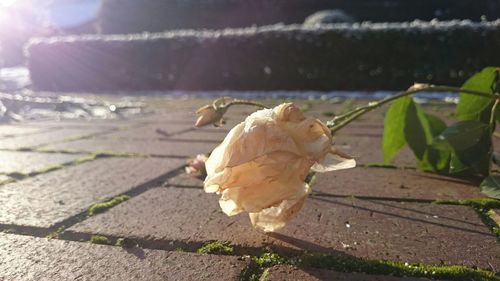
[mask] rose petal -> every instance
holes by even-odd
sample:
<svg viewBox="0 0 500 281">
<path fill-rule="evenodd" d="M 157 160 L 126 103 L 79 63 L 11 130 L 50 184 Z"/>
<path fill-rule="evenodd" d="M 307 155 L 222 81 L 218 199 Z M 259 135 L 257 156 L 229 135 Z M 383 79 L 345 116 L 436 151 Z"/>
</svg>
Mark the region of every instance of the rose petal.
<svg viewBox="0 0 500 281">
<path fill-rule="evenodd" d="M 356 166 L 356 162 L 354 159 L 350 158 L 345 158 L 337 154 L 332 153 L 328 153 L 321 161 L 314 164 L 311 168 L 313 171 L 322 173 L 332 171 L 352 168 Z"/>
<path fill-rule="evenodd" d="M 270 206 L 274 205 L 284 199 L 294 197 L 298 194 L 303 194 L 303 186 L 304 180 L 309 170 L 311 163 L 306 159 L 288 152 L 274 152 L 239 166 L 231 168 L 222 175 L 219 179 L 218 186 L 221 193 L 221 206 L 226 214 L 235 214 L 242 211 L 253 212 L 258 212 Z M 235 204 L 226 204 L 226 201 L 231 201 Z M 238 206 L 238 209 L 231 209 L 234 205 Z"/>
<path fill-rule="evenodd" d="M 277 206 L 274 206 L 263 210 L 257 213 L 248 213 L 253 226 L 266 232 L 272 232 L 284 227 L 291 219 L 295 217 L 303 206 L 309 192 L 309 188 L 307 186 L 306 194 L 296 199 L 284 200 Z"/>
</svg>

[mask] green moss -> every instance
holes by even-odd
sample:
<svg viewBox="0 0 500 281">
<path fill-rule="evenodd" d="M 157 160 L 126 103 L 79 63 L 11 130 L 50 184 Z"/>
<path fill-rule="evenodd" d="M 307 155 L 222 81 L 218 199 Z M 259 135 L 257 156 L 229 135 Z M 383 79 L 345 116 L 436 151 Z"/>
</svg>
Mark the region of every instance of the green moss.
<svg viewBox="0 0 500 281">
<path fill-rule="evenodd" d="M 115 246 L 122 247 L 126 246 L 125 245 L 125 238 L 118 238 L 115 243 Z"/>
<path fill-rule="evenodd" d="M 492 232 L 497 238 L 500 242 L 500 234 L 498 222 L 493 218 L 491 209 L 496 209 L 500 208 L 500 200 L 489 198 L 482 198 L 478 199 L 454 200 L 437 200 L 433 202 L 434 204 L 453 205 L 459 205 L 472 207 L 478 214 L 484 224 L 489 227 Z"/>
<path fill-rule="evenodd" d="M 99 244 L 108 245 L 110 244 L 110 240 L 107 237 L 99 235 L 95 235 L 91 236 L 90 242 L 94 244 Z"/>
<path fill-rule="evenodd" d="M 253 257 L 252 259 L 256 264 L 262 268 L 271 267 L 276 265 L 283 264 L 287 263 L 287 258 L 283 257 L 276 253 L 267 252 L 260 255 L 261 256 Z"/>
<path fill-rule="evenodd" d="M 35 176 L 41 174 L 46 173 L 57 170 L 64 168 L 64 166 L 62 165 L 54 165 L 50 166 L 44 167 L 37 171 L 30 173 L 29 176 Z"/>
<path fill-rule="evenodd" d="M 492 232 L 496 235 L 499 240 L 500 238 L 500 227 L 496 226 L 495 225 L 492 229 Z"/>
<path fill-rule="evenodd" d="M 51 233 L 46 236 L 47 239 L 57 239 L 61 233 L 65 230 L 65 226 L 62 226 L 60 227 L 55 231 Z"/>
<path fill-rule="evenodd" d="M 257 256 L 252 257 L 252 262 L 256 265 L 247 269 L 245 280 L 265 280 L 268 269 L 276 265 L 285 264 L 293 265 L 303 267 L 307 267 L 331 270 L 342 272 L 360 272 L 368 274 L 373 274 L 409 277 L 423 277 L 431 279 L 464 281 L 474 280 L 472 281 L 500 280 L 500 279 L 494 272 L 462 266 L 437 266 L 422 264 L 411 264 L 400 262 L 395 262 L 375 260 L 366 260 L 352 256 L 305 252 L 297 256 L 285 257 L 275 253 L 267 252 Z"/>
<path fill-rule="evenodd" d="M 311 253 L 304 253 L 300 258 L 299 265 L 304 266 L 338 271 L 343 272 L 362 272 L 370 274 L 380 274 L 398 276 L 402 276 L 423 277 L 435 279 L 456 280 L 500 280 L 496 277 L 494 272 L 460 266 L 436 266 L 420 264 L 411 264 L 399 262 L 395 262 L 371 260 L 364 260 L 348 256 L 336 256 L 327 254 Z"/>
<path fill-rule="evenodd" d="M 210 243 L 206 244 L 197 250 L 197 253 L 206 254 L 211 254 L 228 255 L 232 255 L 234 252 L 234 248 L 227 243 L 222 242 L 218 241 L 215 241 Z"/>
<path fill-rule="evenodd" d="M 128 157 L 135 156 L 135 154 L 106 151 L 101 151 L 93 153 L 84 156 L 74 161 L 75 164 L 80 164 L 86 162 L 91 161 L 102 158 L 115 157 Z"/>
<path fill-rule="evenodd" d="M 266 268 L 268 269 L 265 269 L 260 278 L 258 279 L 262 281 L 263 281 L 267 280 L 269 275 L 270 269 L 271 268 Z"/>
<path fill-rule="evenodd" d="M 249 276 L 248 280 L 251 281 L 260 281 L 260 274 L 254 273 L 253 273 Z"/>
<path fill-rule="evenodd" d="M 480 209 L 487 210 L 496 208 L 500 208 L 500 200 L 489 198 L 481 198 L 477 199 L 455 200 L 438 200 L 434 201 L 435 204 L 452 205 L 461 205 L 468 206 L 472 207 L 476 209 Z"/>
<path fill-rule="evenodd" d="M 269 252 L 265 252 L 260 255 L 251 257 L 251 263 L 245 272 L 243 280 L 256 281 L 263 280 L 267 279 L 268 269 L 273 266 L 283 264 L 288 264 L 290 263 L 288 259 L 276 253 Z"/>
<path fill-rule="evenodd" d="M 67 154 L 81 154 L 81 152 L 74 150 L 63 150 L 45 149 L 36 149 L 31 151 L 46 153 L 50 153 Z"/>
<path fill-rule="evenodd" d="M 127 195 L 120 195 L 110 200 L 105 202 L 97 203 L 91 206 L 88 211 L 88 215 L 91 216 L 102 212 L 119 204 L 131 198 Z"/>
</svg>

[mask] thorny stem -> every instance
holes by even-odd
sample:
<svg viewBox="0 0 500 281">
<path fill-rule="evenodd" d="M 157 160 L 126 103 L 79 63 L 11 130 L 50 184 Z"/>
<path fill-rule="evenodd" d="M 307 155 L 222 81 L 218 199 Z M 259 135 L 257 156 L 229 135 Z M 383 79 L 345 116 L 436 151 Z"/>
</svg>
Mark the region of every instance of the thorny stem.
<svg viewBox="0 0 500 281">
<path fill-rule="evenodd" d="M 399 98 L 415 94 L 416 93 L 425 91 L 442 92 L 457 92 L 461 93 L 468 94 L 490 98 L 496 98 L 497 102 L 500 97 L 500 93 L 491 93 L 480 91 L 459 88 L 459 87 L 429 85 L 415 89 L 411 89 L 392 96 L 388 97 L 376 102 L 372 102 L 365 106 L 357 108 L 353 110 L 342 115 L 336 117 L 327 123 L 327 125 L 331 130 L 332 134 L 344 127 L 361 116 L 383 105 Z M 494 106 L 496 107 L 496 102 Z"/>
</svg>

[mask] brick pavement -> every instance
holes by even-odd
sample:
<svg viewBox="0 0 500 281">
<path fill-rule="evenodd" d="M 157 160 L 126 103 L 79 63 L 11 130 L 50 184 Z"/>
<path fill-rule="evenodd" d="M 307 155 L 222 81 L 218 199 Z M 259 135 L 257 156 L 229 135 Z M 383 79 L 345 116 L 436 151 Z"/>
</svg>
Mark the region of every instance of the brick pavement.
<svg viewBox="0 0 500 281">
<path fill-rule="evenodd" d="M 246 215 L 227 217 L 219 209 L 216 196 L 204 193 L 201 180 L 185 175 L 182 167 L 190 157 L 200 153 L 208 153 L 224 136 L 230 127 L 196 129 L 192 127 L 196 115 L 179 109 L 194 109 L 205 101 L 186 100 L 174 110 L 170 107 L 175 100 L 152 100 L 153 113 L 128 120 L 104 120 L 93 122 L 71 121 L 34 121 L 0 126 L 0 156 L 4 161 L 0 165 L 0 231 L 0 280 L 257 280 L 425 280 L 413 277 L 411 264 L 419 263 L 454 273 L 434 276 L 431 271 L 423 275 L 429 279 L 470 280 L 465 272 L 482 275 L 478 280 L 494 280 L 491 274 L 500 270 L 500 248 L 496 237 L 483 214 L 468 206 L 437 205 L 433 201 L 438 199 L 455 200 L 481 197 L 476 184 L 408 169 L 374 168 L 367 164 L 382 161 L 380 151 L 383 111 L 373 112 L 337 135 L 337 145 L 358 158 L 359 168 L 319 175 L 312 187 L 314 191 L 301 212 L 287 227 L 274 234 L 264 234 L 252 228 Z M 302 265 L 299 258 L 306 251 L 357 261 L 356 265 L 342 272 L 319 263 Z M 325 119 L 329 109 L 341 110 L 342 104 L 312 103 L 307 113 Z M 199 247 L 215 241 L 227 243 L 232 251 L 224 253 L 197 254 Z M 103 204 L 102 213 L 89 216 L 88 209 L 96 204 L 106 202 L 122 194 L 131 198 L 118 204 Z M 373 261 L 390 262 L 409 267 L 402 274 L 393 264 L 381 276 L 378 269 L 366 266 Z M 274 253 L 286 259 L 287 265 L 273 266 L 277 262 L 259 263 L 259 255 Z M 231 108 L 229 119 L 231 125 L 242 121 L 250 109 Z M 410 151 L 405 151 L 393 162 L 399 167 L 415 165 Z M 26 176 L 13 179 L 7 175 L 17 172 Z M 454 272 L 450 265 L 465 266 Z M 104 241 L 105 245 L 94 245 L 91 241 Z M 107 151 L 98 158 L 92 153 Z M 126 247 L 114 246 L 123 240 Z M 56 169 L 43 169 L 51 166 L 61 166 Z M 475 268 L 489 271 L 476 273 Z"/>
</svg>

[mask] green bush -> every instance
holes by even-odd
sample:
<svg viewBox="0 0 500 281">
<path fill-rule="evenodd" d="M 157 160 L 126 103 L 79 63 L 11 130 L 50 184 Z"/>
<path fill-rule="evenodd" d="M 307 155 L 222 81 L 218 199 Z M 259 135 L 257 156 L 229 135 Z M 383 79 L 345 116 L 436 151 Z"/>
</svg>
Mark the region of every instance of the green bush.
<svg viewBox="0 0 500 281">
<path fill-rule="evenodd" d="M 414 82 L 459 85 L 469 76 L 488 65 L 500 65 L 500 56 L 495 55 L 500 47 L 500 20 L 490 22 L 472 23 L 468 21 L 361 24 L 340 24 L 309 28 L 298 25 L 276 25 L 257 28 L 231 29 L 215 31 L 181 31 L 149 34 L 65 37 L 32 41 L 28 48 L 28 62 L 33 85 L 37 90 L 66 91 L 151 90 L 312 90 L 380 90 L 405 89 Z"/>
</svg>

